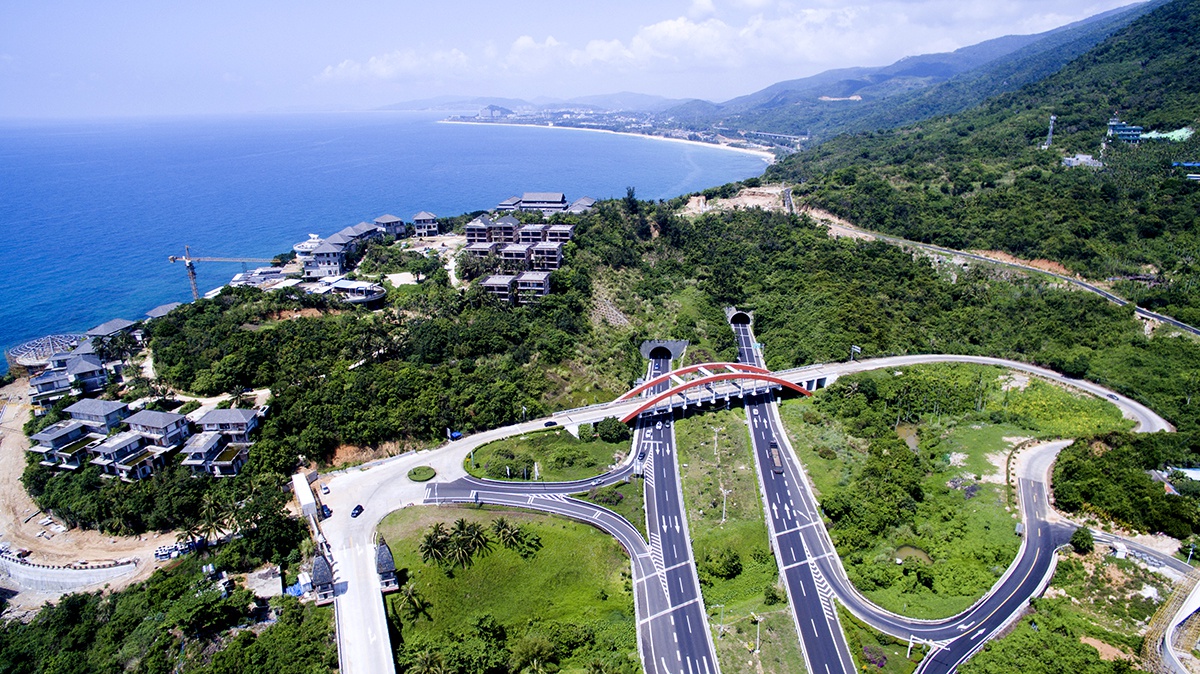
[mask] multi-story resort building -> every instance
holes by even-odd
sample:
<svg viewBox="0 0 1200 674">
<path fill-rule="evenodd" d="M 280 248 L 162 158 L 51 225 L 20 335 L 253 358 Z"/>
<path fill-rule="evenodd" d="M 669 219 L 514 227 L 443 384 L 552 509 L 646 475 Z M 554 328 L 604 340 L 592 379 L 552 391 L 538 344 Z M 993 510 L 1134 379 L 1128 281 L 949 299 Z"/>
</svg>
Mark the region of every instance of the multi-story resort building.
<svg viewBox="0 0 1200 674">
<path fill-rule="evenodd" d="M 185 458 L 181 463 L 197 473 L 205 473 L 217 477 L 235 476 L 248 460 L 251 432 L 258 426 L 259 412 L 247 409 L 219 409 L 208 412 L 196 422 L 202 431 L 190 438 L 184 449 Z"/>
<path fill-rule="evenodd" d="M 435 215 L 425 211 L 423 211 L 413 216 L 413 225 L 416 237 L 427 237 L 438 236 L 440 233 L 440 227 Z"/>
<path fill-rule="evenodd" d="M 526 192 L 520 197 L 511 197 L 499 203 L 496 208 L 497 211 L 539 211 L 545 214 L 564 212 L 583 213 L 589 210 L 594 205 L 596 200 L 589 197 L 582 197 L 569 204 L 564 194 L 556 192 Z"/>
<path fill-rule="evenodd" d="M 385 234 L 398 238 L 404 238 L 408 236 L 408 232 L 407 228 L 401 219 L 391 214 L 387 214 L 374 219 L 374 225 Z"/>
</svg>

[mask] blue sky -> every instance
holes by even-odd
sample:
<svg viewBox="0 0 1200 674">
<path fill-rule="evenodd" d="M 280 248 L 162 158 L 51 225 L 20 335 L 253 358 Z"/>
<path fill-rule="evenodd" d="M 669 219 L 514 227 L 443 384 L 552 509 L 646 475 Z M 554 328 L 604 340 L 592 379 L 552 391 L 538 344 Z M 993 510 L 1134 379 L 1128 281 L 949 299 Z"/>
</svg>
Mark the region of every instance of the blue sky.
<svg viewBox="0 0 1200 674">
<path fill-rule="evenodd" d="M 950 50 L 1002 35 L 1039 32 L 1126 4 L 1129 0 L 905 0 L 842 2 L 827 0 L 686 0 L 647 3 L 643 0 L 480 2 L 323 2 L 280 0 L 182 2 L 133 0 L 105 4 L 86 0 L 9 1 L 0 6 L 0 117 L 41 117 L 236 113 L 287 110 L 367 109 L 401 101 L 444 95 L 474 95 L 560 98 L 625 91 L 721 101 L 776 83 L 837 67 L 886 64 L 907 55 Z"/>
</svg>

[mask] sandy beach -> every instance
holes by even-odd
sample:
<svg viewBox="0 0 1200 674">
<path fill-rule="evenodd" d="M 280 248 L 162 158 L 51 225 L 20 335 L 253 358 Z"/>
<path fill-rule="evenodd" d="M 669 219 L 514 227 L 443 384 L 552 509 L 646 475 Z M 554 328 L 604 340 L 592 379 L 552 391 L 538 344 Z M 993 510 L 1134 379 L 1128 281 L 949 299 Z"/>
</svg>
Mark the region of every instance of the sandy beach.
<svg viewBox="0 0 1200 674">
<path fill-rule="evenodd" d="M 730 145 L 704 142 L 646 134 L 566 126 L 557 126 L 542 124 L 527 124 L 504 122 L 483 122 L 443 119 L 438 123 L 490 126 L 530 127 L 537 128 L 567 130 L 618 135 L 687 144 L 702 147 L 720 149 L 758 156 L 770 165 L 776 162 L 776 156 L 770 151 L 734 147 Z"/>
</svg>

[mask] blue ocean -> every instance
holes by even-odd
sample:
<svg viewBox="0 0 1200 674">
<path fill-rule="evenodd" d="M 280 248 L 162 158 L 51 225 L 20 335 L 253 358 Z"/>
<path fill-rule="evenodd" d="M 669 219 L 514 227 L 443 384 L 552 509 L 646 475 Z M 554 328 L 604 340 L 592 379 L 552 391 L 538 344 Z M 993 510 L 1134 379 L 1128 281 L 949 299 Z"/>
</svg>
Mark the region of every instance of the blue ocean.
<svg viewBox="0 0 1200 674">
<path fill-rule="evenodd" d="M 325 234 L 389 212 L 407 221 L 421 209 L 447 216 L 491 208 L 504 198 L 528 191 L 563 191 L 569 199 L 619 197 L 632 185 L 641 199 L 666 198 L 761 174 L 767 164 L 757 156 L 715 148 L 579 130 L 439 123 L 440 113 L 359 113 L 117 121 L 0 122 L 0 348 L 49 333 L 83 331 L 111 318 L 141 319 L 146 310 L 167 302 L 191 300 L 184 266 L 167 262 L 170 255 L 181 255 L 186 244 L 195 256 L 271 258 L 312 233 Z M 197 263 L 201 292 L 221 285 L 242 268 L 237 263 Z"/>
</svg>

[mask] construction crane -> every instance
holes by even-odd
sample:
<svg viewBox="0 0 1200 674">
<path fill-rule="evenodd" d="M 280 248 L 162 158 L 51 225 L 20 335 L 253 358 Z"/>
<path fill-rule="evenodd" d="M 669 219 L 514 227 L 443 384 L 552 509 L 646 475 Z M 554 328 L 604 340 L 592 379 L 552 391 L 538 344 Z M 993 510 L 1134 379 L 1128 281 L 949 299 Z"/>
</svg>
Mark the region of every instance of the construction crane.
<svg viewBox="0 0 1200 674">
<path fill-rule="evenodd" d="M 190 246 L 185 246 L 185 254 L 182 256 L 169 256 L 169 261 L 173 263 L 181 260 L 185 265 L 188 275 L 194 299 L 198 300 L 200 297 L 198 290 L 196 274 L 194 264 L 196 262 L 228 262 L 251 263 L 272 263 L 273 259 L 251 258 L 200 257 L 194 257 L 190 255 Z"/>
</svg>

